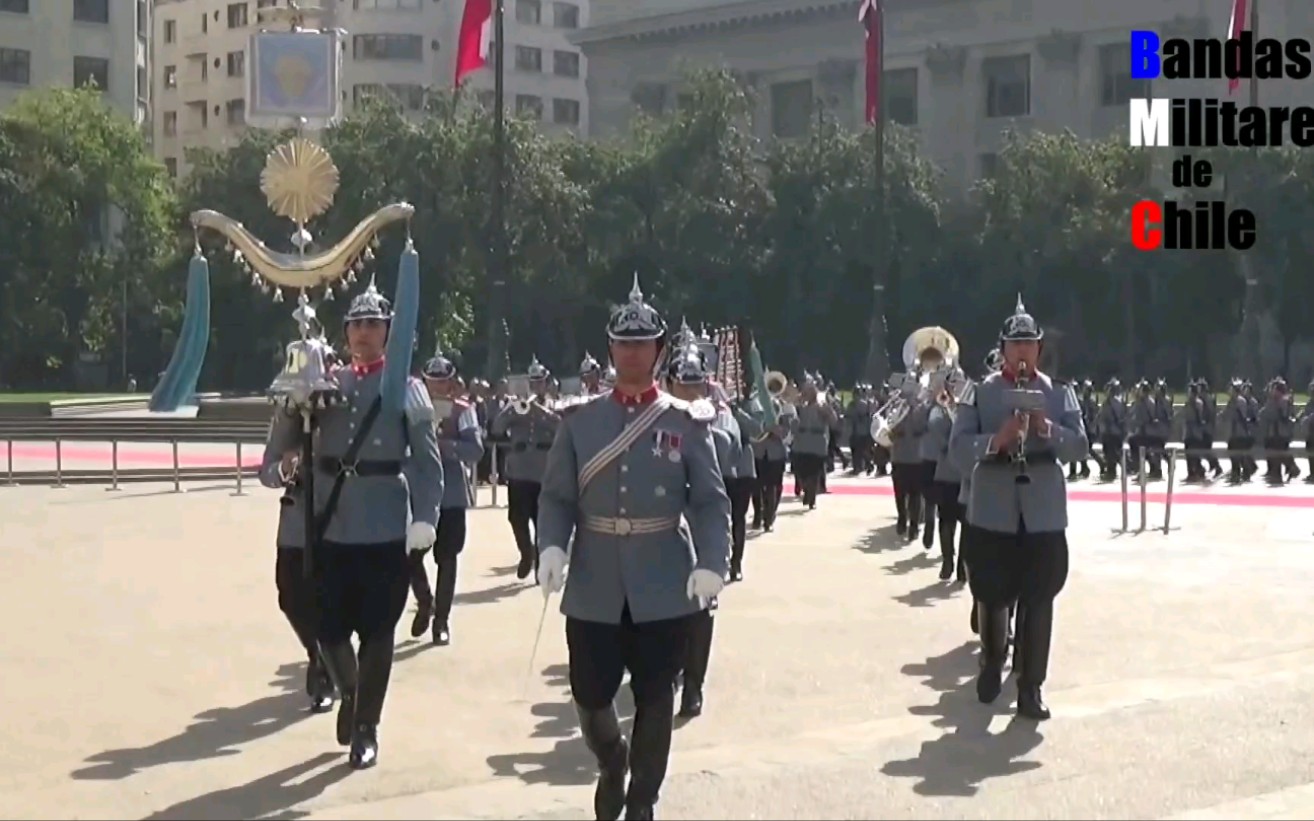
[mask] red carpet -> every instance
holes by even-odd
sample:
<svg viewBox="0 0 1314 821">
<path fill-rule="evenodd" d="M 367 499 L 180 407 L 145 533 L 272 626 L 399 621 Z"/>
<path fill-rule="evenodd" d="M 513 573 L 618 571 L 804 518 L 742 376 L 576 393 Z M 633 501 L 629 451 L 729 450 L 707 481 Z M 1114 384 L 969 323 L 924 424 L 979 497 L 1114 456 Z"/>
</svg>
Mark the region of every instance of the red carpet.
<svg viewBox="0 0 1314 821">
<path fill-rule="evenodd" d="M 110 444 L 80 443 L 62 445 L 62 457 L 66 467 L 81 470 L 99 467 L 110 468 L 112 450 Z M 30 463 L 15 470 L 55 470 L 56 449 L 54 444 L 16 443 L 12 446 L 14 460 L 28 460 Z M 173 455 L 167 450 L 137 450 L 127 446 L 119 446 L 118 463 L 122 468 L 164 468 L 173 466 Z M 181 467 L 233 467 L 236 463 L 236 445 L 232 446 L 228 453 L 208 455 L 187 452 L 187 444 L 181 446 L 177 464 Z M 243 445 L 243 465 L 258 467 L 261 460 L 261 448 L 256 445 Z M 0 446 L 0 459 L 5 458 L 5 450 Z M 75 465 L 71 462 L 92 463 Z M 0 463 L 0 471 L 5 467 Z"/>
<path fill-rule="evenodd" d="M 1298 495 L 1304 489 L 1265 488 L 1266 492 L 1237 492 L 1221 488 L 1215 492 L 1190 485 L 1189 489 L 1174 489 L 1173 505 L 1199 505 L 1282 508 L 1314 508 L 1314 496 Z M 1068 495 L 1070 502 L 1104 502 L 1119 503 L 1122 497 L 1116 485 L 1103 489 L 1075 487 L 1070 485 Z M 893 490 L 889 484 L 856 485 L 832 483 L 829 490 L 832 495 L 852 495 L 893 496 Z M 1148 504 L 1163 504 L 1167 498 L 1163 490 L 1149 490 L 1146 495 Z M 1129 491 L 1129 503 L 1136 506 L 1140 503 L 1139 489 L 1133 486 Z"/>
</svg>

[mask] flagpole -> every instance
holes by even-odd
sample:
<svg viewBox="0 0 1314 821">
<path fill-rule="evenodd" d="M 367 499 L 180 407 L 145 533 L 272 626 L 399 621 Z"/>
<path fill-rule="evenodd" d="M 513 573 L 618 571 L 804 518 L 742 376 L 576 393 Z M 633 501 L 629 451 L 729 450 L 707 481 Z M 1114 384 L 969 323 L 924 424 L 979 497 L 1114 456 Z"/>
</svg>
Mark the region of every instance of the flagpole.
<svg viewBox="0 0 1314 821">
<path fill-rule="evenodd" d="M 889 366 L 885 309 L 886 241 L 885 142 L 885 90 L 883 86 L 885 58 L 883 4 L 878 0 L 873 1 L 869 14 L 876 15 L 875 25 L 868 29 L 875 31 L 877 62 L 875 69 L 878 93 L 872 122 L 875 142 L 875 224 L 873 233 L 875 250 L 872 273 L 873 297 L 869 331 L 869 345 L 865 370 L 868 380 L 877 385 L 884 384 L 888 377 Z"/>
<path fill-rule="evenodd" d="M 507 237 L 505 218 L 506 177 L 505 115 L 504 0 L 493 0 L 493 47 L 494 75 L 493 135 L 493 189 L 491 193 L 490 238 L 490 276 L 487 379 L 496 380 L 502 376 L 507 360 L 508 334 L 505 320 L 508 258 Z"/>
<path fill-rule="evenodd" d="M 1262 379 L 1262 335 L 1260 329 L 1258 295 L 1258 277 L 1249 253 L 1238 251 L 1240 267 L 1244 282 L 1241 331 L 1242 365 L 1242 376 L 1256 380 Z M 1252 40 L 1258 40 L 1258 12 L 1259 0 L 1249 0 L 1247 28 L 1252 32 Z M 1252 75 L 1248 80 L 1248 105 L 1256 107 L 1259 103 L 1259 86 L 1257 74 L 1252 66 Z"/>
</svg>

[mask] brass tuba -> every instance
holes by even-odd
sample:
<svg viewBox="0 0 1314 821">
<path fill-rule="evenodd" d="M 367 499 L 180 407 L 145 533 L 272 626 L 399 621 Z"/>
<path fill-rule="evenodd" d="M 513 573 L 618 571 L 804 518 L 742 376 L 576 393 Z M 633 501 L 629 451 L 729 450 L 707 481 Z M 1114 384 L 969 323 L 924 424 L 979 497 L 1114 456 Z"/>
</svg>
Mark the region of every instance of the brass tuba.
<svg viewBox="0 0 1314 821">
<path fill-rule="evenodd" d="M 784 393 L 789 383 L 789 379 L 780 371 L 772 370 L 765 373 L 764 380 L 767 390 L 772 399 L 780 399 Z"/>
<path fill-rule="evenodd" d="M 934 402 L 941 387 L 959 359 L 960 346 L 953 334 L 938 326 L 928 326 L 915 331 L 906 338 L 902 351 L 905 373 L 893 375 L 888 385 L 898 390 L 872 417 L 871 435 L 878 445 L 888 448 L 892 444 L 891 434 L 905 419 L 917 402 Z M 936 350 L 940 355 L 942 363 L 934 372 L 922 372 L 919 363 L 927 350 Z"/>
</svg>

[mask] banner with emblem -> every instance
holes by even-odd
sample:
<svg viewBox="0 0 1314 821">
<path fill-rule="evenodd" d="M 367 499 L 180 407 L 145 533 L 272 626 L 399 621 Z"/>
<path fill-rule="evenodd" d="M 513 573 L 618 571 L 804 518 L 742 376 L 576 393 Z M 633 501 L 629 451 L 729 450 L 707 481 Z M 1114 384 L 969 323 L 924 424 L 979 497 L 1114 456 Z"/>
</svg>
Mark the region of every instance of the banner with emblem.
<svg viewBox="0 0 1314 821">
<path fill-rule="evenodd" d="M 340 87 L 342 42 L 338 33 L 314 31 L 276 32 L 261 31 L 250 36 L 247 53 L 247 123 L 259 127 L 274 128 L 300 124 L 301 119 L 310 128 L 325 128 L 338 120 L 343 112 Z"/>
</svg>

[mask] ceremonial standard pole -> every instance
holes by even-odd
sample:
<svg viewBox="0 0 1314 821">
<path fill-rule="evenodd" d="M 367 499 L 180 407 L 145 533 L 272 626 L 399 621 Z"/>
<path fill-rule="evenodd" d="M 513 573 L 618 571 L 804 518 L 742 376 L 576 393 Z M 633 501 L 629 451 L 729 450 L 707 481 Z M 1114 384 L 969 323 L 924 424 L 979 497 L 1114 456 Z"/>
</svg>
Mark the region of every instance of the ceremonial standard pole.
<svg viewBox="0 0 1314 821">
<path fill-rule="evenodd" d="M 1240 371 L 1242 376 L 1255 380 L 1262 379 L 1262 342 L 1259 317 L 1258 277 L 1248 251 L 1238 251 L 1239 268 L 1245 284 L 1243 301 L 1240 345 L 1241 353 Z M 1258 12 L 1259 0 L 1250 0 L 1247 25 L 1254 39 L 1258 38 Z M 1248 80 L 1248 105 L 1254 107 L 1259 105 L 1259 85 L 1257 75 L 1252 68 L 1251 76 Z"/>
<path fill-rule="evenodd" d="M 885 57 L 884 36 L 883 0 L 866 0 L 860 10 L 860 19 L 866 29 L 866 112 L 868 123 L 873 126 L 875 145 L 875 214 L 872 310 L 869 326 L 869 343 L 864 370 L 867 379 L 875 385 L 883 384 L 888 378 L 889 368 L 885 306 L 886 259 L 887 248 L 884 127 L 885 123 L 884 97 L 882 88 Z"/>
<path fill-rule="evenodd" d="M 508 342 L 505 322 L 508 256 L 505 216 L 506 176 L 505 113 L 505 91 L 504 0 L 494 0 L 493 9 L 494 109 L 493 115 L 493 185 L 489 233 L 491 249 L 489 308 L 487 378 L 495 380 L 501 377 L 506 363 Z"/>
</svg>

